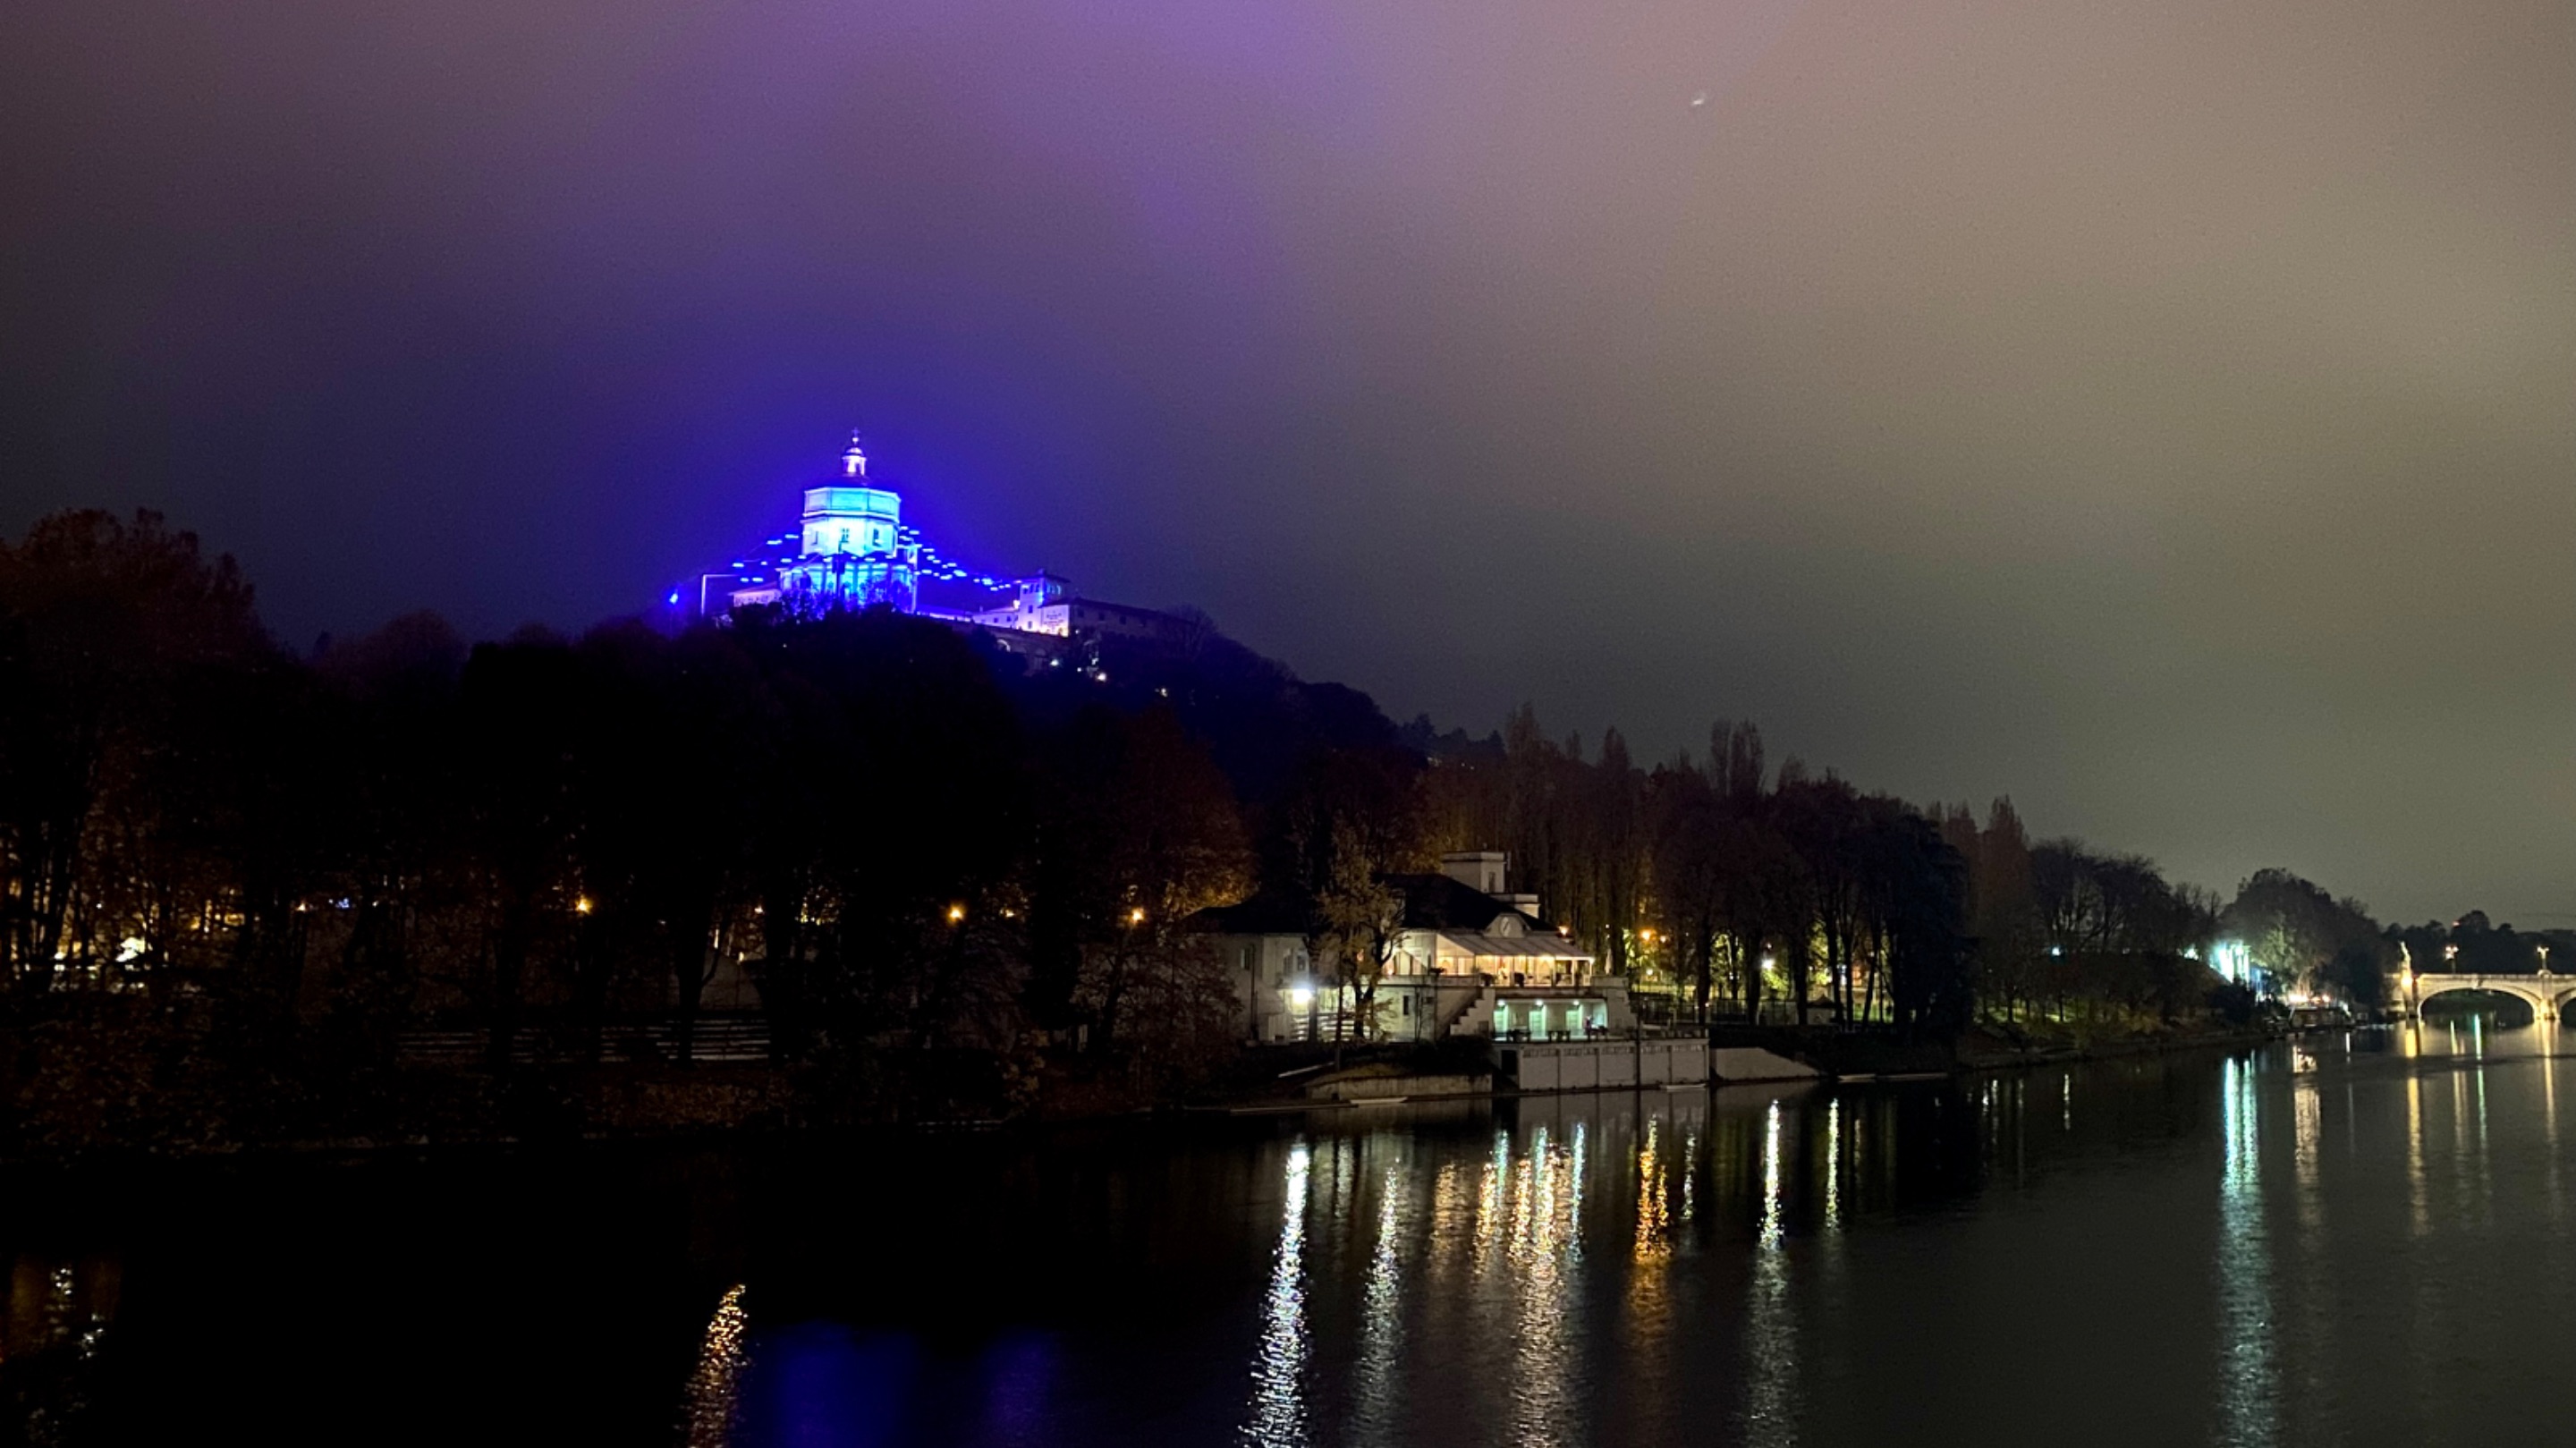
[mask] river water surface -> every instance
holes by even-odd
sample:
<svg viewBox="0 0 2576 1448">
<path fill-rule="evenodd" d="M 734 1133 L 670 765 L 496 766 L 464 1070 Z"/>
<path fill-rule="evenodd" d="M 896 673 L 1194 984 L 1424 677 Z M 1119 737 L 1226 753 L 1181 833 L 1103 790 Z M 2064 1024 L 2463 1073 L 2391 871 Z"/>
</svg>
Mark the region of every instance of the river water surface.
<svg viewBox="0 0 2576 1448">
<path fill-rule="evenodd" d="M 146 1175 L 21 1176 L 0 1211 L 14 1265 L 0 1371 L 18 1427 L 39 1441 L 512 1442 L 742 1445 L 2504 1444 L 2576 1440 L 2564 1373 L 2575 1357 L 2576 1030 L 2460 1026 L 2315 1036 L 2249 1053 L 2178 1055 L 1911 1085 L 1560 1097 L 1478 1109 L 1386 1108 L 1017 1139 L 978 1138 L 684 1153 L 615 1151 L 196 1167 Z"/>
</svg>

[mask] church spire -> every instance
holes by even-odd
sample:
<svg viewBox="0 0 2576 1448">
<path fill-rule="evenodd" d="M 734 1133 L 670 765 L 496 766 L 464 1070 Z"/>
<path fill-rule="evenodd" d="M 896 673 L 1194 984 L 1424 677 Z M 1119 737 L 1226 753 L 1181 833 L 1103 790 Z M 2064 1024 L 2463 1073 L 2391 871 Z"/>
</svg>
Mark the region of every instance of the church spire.
<svg viewBox="0 0 2576 1448">
<path fill-rule="evenodd" d="M 845 477 L 864 479 L 866 472 L 866 458 L 858 431 L 853 429 L 850 443 L 843 456 Z"/>
</svg>

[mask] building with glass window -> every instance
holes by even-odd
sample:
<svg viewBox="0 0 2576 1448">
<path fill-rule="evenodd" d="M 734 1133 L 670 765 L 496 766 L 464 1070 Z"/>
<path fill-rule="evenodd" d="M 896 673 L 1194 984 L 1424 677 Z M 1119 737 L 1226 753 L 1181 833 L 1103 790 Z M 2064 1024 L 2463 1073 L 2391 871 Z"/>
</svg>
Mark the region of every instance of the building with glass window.
<svg viewBox="0 0 2576 1448">
<path fill-rule="evenodd" d="M 1337 981 L 1332 962 L 1311 959 L 1303 907 L 1293 900 L 1265 895 L 1197 917 L 1236 976 L 1247 1037 L 1259 1043 L 1334 1038 L 1432 1040 L 1461 1035 L 1510 1040 L 1577 1039 L 1632 1030 L 1624 978 L 1599 975 L 1593 954 L 1541 920 L 1538 897 L 1505 891 L 1507 858 L 1502 852 L 1461 852 L 1444 856 L 1439 874 L 1390 874 L 1382 882 L 1403 897 L 1402 926 L 1394 950 L 1367 1003 L 1353 986 Z"/>
</svg>

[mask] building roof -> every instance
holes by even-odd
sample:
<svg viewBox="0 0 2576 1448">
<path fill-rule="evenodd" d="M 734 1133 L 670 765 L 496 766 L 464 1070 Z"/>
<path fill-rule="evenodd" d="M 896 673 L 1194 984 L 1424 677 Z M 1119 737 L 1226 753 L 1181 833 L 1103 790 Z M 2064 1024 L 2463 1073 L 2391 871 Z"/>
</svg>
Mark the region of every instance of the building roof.
<svg viewBox="0 0 2576 1448">
<path fill-rule="evenodd" d="M 1390 874 L 1384 881 L 1405 896 L 1404 928 L 1446 931 L 1488 932 L 1502 916 L 1516 916 L 1529 933 L 1554 936 L 1555 930 L 1507 902 L 1445 874 Z"/>
<path fill-rule="evenodd" d="M 1215 933 L 1261 935 L 1302 934 L 1306 926 L 1306 911 L 1302 902 L 1284 893 L 1265 891 L 1237 904 L 1203 910 L 1189 918 L 1193 926 Z"/>
</svg>

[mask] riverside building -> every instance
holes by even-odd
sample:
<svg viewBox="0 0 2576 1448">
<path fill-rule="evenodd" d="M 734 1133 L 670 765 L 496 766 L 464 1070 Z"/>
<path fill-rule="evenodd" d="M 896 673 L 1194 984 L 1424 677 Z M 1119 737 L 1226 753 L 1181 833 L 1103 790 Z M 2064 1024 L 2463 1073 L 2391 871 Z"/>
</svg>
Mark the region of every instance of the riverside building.
<svg viewBox="0 0 2576 1448">
<path fill-rule="evenodd" d="M 1331 963 L 1311 959 L 1303 914 L 1293 901 L 1266 895 L 1196 917 L 1233 970 L 1248 1035 L 1258 1043 L 1307 1040 L 1346 1034 L 1373 1039 L 1432 1040 L 1463 1036 L 1510 1040 L 1568 1040 L 1627 1033 L 1635 1026 L 1622 977 L 1600 975 L 1595 957 L 1543 920 L 1537 896 L 1507 892 L 1507 855 L 1484 851 L 1447 854 L 1437 874 L 1395 874 L 1383 879 L 1403 899 L 1402 930 L 1366 1007 L 1373 1021 L 1355 1019 L 1364 1008 L 1357 988 L 1337 981 Z"/>
</svg>

